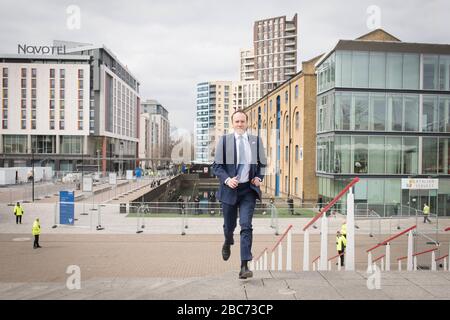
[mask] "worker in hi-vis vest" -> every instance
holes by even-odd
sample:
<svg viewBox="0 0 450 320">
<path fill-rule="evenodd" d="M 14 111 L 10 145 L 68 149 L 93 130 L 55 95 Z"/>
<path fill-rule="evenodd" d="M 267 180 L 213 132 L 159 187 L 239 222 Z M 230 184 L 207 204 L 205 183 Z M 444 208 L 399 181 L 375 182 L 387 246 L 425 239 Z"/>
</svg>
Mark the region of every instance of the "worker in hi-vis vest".
<svg viewBox="0 0 450 320">
<path fill-rule="evenodd" d="M 344 257 L 346 245 L 346 238 L 342 235 L 340 231 L 337 231 L 336 240 L 336 245 L 337 251 L 340 256 L 341 262 L 341 266 L 344 266 Z"/>
<path fill-rule="evenodd" d="M 38 248 L 42 248 L 41 247 L 39 244 L 40 226 L 39 218 L 36 218 L 36 219 L 33 224 L 32 230 L 32 234 L 34 237 L 34 242 L 33 247 L 34 249 Z"/>
<path fill-rule="evenodd" d="M 423 209 L 424 218 L 424 222 L 425 224 L 428 220 L 428 222 L 431 223 L 431 220 L 429 218 L 430 211 L 430 207 L 425 202 Z"/>
<path fill-rule="evenodd" d="M 16 217 L 16 224 L 22 223 L 22 218 L 24 211 L 23 207 L 21 205 L 18 201 L 14 208 L 14 210 L 13 212 Z"/>
</svg>

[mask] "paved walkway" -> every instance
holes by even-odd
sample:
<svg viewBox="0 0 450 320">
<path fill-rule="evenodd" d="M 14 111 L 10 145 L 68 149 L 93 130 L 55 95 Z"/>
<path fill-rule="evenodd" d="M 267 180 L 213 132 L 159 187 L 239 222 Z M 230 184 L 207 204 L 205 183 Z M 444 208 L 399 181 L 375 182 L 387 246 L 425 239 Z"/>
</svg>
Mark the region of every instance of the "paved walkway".
<svg viewBox="0 0 450 320">
<path fill-rule="evenodd" d="M 367 286 L 366 257 L 361 251 L 373 241 L 367 236 L 358 242 L 356 260 L 357 272 L 336 271 L 326 272 L 301 272 L 302 238 L 299 234 L 293 236 L 293 271 L 254 271 L 254 279 L 238 280 L 239 252 L 239 240 L 233 248 L 230 260 L 223 262 L 220 252 L 223 239 L 221 235 L 112 235 L 52 234 L 43 235 L 41 241 L 43 248 L 33 250 L 31 237 L 24 234 L 0 234 L 0 299 L 266 299 L 450 299 L 450 271 L 389 272 L 381 274 L 381 290 L 369 290 Z M 68 266 L 79 266 L 81 273 L 81 290 L 70 290 L 65 286 L 70 274 L 66 273 Z M 278 237 L 274 235 L 254 235 L 254 255 L 274 244 Z M 319 251 L 319 235 L 311 235 L 311 256 Z M 391 250 L 393 258 L 404 251 L 404 244 Z M 392 261 L 392 270 L 396 270 L 396 262 Z"/>
</svg>

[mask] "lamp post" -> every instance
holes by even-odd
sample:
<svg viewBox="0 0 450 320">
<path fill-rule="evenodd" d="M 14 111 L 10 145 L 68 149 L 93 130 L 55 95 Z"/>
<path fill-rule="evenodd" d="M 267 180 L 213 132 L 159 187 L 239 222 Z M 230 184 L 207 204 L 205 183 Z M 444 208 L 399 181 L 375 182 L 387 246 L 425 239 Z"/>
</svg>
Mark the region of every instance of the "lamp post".
<svg viewBox="0 0 450 320">
<path fill-rule="evenodd" d="M 97 149 L 97 161 L 98 173 L 98 177 L 100 177 L 100 151 L 101 150 Z"/>
</svg>

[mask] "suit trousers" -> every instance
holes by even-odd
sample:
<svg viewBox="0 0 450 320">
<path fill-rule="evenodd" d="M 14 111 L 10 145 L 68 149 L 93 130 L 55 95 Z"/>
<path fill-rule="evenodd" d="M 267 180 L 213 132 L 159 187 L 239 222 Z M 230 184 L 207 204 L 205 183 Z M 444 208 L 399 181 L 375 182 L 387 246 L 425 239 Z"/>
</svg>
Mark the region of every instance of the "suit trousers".
<svg viewBox="0 0 450 320">
<path fill-rule="evenodd" d="M 225 244 L 232 245 L 234 244 L 233 234 L 237 224 L 238 211 L 239 209 L 239 222 L 241 230 L 240 233 L 240 253 L 241 261 L 248 261 L 252 260 L 252 255 L 251 251 L 252 245 L 252 220 L 257 196 L 255 191 L 250 188 L 250 182 L 238 184 L 237 191 L 237 202 L 233 205 L 227 204 L 222 202 L 222 207 L 224 219 L 224 223 L 223 227 L 225 240 Z"/>
</svg>

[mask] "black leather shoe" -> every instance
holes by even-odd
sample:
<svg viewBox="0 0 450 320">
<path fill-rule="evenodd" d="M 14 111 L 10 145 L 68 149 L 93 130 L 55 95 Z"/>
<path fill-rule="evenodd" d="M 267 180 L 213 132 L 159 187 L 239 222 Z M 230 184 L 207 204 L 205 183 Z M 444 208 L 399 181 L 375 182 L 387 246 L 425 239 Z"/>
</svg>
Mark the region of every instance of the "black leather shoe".
<svg viewBox="0 0 450 320">
<path fill-rule="evenodd" d="M 227 261 L 229 258 L 231 253 L 230 246 L 231 245 L 224 244 L 222 248 L 222 256 L 224 261 Z"/>
<path fill-rule="evenodd" d="M 239 274 L 239 279 L 245 279 L 253 277 L 253 272 L 249 270 L 250 269 L 246 266 L 242 266 L 240 271 Z"/>
</svg>

